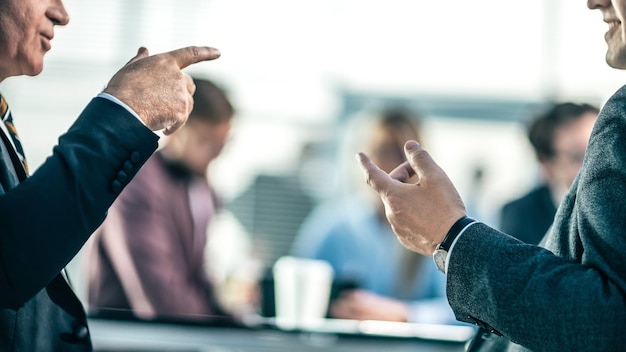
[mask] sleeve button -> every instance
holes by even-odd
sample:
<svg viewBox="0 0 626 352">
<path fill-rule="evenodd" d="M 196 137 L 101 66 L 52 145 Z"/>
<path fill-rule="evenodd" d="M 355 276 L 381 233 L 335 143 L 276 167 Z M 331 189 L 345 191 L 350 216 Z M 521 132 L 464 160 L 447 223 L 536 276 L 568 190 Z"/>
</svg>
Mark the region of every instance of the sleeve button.
<svg viewBox="0 0 626 352">
<path fill-rule="evenodd" d="M 88 337 L 89 333 L 88 329 L 86 326 L 82 325 L 78 325 L 73 328 L 73 333 L 74 337 L 78 340 L 84 340 Z"/>
<path fill-rule="evenodd" d="M 119 171 L 117 175 L 117 179 L 121 182 L 127 181 L 128 175 L 127 173 L 123 171 Z"/>
<path fill-rule="evenodd" d="M 131 154 L 130 161 L 135 164 L 139 162 L 140 160 L 140 156 L 139 152 L 136 152 L 136 151 Z"/>
<path fill-rule="evenodd" d="M 127 162 L 124 162 L 123 169 L 126 173 L 130 173 L 132 172 L 134 168 L 133 164 L 129 161 L 125 161 Z"/>
</svg>

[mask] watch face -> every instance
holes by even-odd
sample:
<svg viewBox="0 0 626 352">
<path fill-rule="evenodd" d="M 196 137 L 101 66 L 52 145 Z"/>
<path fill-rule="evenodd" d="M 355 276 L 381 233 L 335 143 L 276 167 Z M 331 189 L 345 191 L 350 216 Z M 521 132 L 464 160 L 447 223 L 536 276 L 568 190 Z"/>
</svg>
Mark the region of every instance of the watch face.
<svg viewBox="0 0 626 352">
<path fill-rule="evenodd" d="M 433 254 L 433 259 L 437 267 L 441 272 L 445 273 L 445 263 L 447 255 L 447 251 L 442 249 L 437 249 Z"/>
</svg>

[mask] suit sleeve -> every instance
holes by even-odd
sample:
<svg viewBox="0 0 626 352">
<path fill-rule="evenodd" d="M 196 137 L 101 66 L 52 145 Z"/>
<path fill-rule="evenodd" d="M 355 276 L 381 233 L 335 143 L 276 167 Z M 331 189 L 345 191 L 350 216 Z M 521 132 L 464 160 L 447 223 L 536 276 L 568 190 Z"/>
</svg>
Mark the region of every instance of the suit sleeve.
<svg viewBox="0 0 626 352">
<path fill-rule="evenodd" d="M 32 176 L 0 197 L 0 307 L 17 308 L 48 284 L 75 255 L 105 217 L 107 209 L 132 177 L 157 147 L 158 137 L 121 106 L 102 98 L 94 98 L 54 148 L 53 153 Z"/>
<path fill-rule="evenodd" d="M 483 224 L 472 225 L 459 239 L 451 256 L 447 282 L 448 298 L 458 319 L 479 324 L 489 329 L 494 328 L 512 341 L 532 350 L 603 351 L 622 350 L 626 344 L 626 336 L 623 332 L 623 324 L 626 319 L 626 202 L 626 120 L 623 114 L 626 109 L 624 87 L 607 103 L 594 128 L 583 167 L 575 185 L 576 192 L 570 192 L 558 212 L 552 233 L 547 239 L 546 246 L 553 251 L 522 243 Z"/>
</svg>

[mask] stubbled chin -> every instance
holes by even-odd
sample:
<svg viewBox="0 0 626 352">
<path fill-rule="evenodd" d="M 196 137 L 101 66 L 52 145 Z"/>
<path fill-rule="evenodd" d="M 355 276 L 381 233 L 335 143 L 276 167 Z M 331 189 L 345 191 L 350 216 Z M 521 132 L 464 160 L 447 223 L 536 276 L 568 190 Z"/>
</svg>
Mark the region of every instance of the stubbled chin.
<svg viewBox="0 0 626 352">
<path fill-rule="evenodd" d="M 619 38 L 614 36 L 611 40 L 607 40 L 608 46 L 605 59 L 607 64 L 611 67 L 618 69 L 626 69 L 626 43 Z"/>
<path fill-rule="evenodd" d="M 43 54 L 42 57 L 38 60 L 29 63 L 28 67 L 23 74 L 29 76 L 36 76 L 40 74 L 43 70 L 44 66 L 43 61 Z"/>
<path fill-rule="evenodd" d="M 40 74 L 43 70 L 43 66 L 36 68 L 29 72 L 25 73 L 25 75 L 30 76 L 36 76 Z"/>
</svg>

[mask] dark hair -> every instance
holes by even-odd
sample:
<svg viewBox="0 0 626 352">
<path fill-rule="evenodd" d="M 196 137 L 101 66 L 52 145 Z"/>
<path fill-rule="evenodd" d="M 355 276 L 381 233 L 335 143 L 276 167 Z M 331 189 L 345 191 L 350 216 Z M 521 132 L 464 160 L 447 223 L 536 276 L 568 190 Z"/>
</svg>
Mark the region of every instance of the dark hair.
<svg viewBox="0 0 626 352">
<path fill-rule="evenodd" d="M 233 107 L 226 95 L 225 91 L 211 81 L 206 79 L 202 79 L 194 77 L 193 81 L 196 86 L 194 97 L 194 106 L 189 118 L 191 120 L 206 122 L 213 124 L 218 124 L 230 120 L 235 112 Z"/>
<path fill-rule="evenodd" d="M 528 128 L 528 138 L 534 150 L 536 155 L 539 160 L 547 160 L 555 157 L 556 153 L 554 149 L 553 141 L 556 131 L 558 128 L 571 122 L 577 120 L 587 113 L 599 113 L 599 109 L 592 105 L 584 103 L 580 104 L 566 102 L 553 105 L 546 111 L 532 120 Z"/>
<path fill-rule="evenodd" d="M 422 143 L 420 133 L 422 116 L 419 113 L 407 107 L 401 106 L 389 106 L 382 110 L 380 114 L 379 124 L 384 127 L 394 132 L 397 138 L 402 139 L 398 142 L 404 143 L 409 139 L 415 139 L 420 143 Z"/>
</svg>

